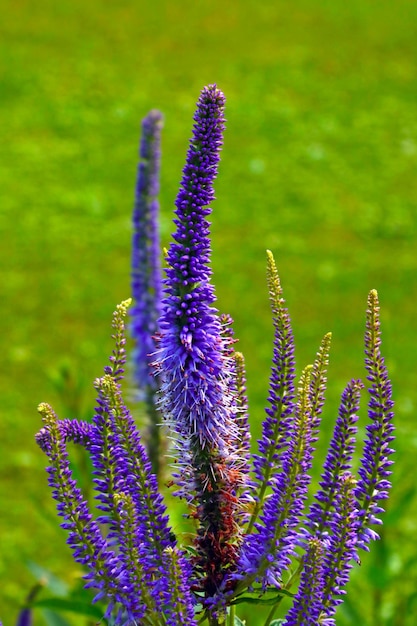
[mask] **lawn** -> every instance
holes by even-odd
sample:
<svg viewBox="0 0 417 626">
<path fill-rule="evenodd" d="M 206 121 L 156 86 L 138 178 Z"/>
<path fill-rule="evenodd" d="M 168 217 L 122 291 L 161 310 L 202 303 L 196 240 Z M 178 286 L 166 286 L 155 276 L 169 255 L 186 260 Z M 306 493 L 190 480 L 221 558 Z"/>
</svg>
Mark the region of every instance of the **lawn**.
<svg viewBox="0 0 417 626">
<path fill-rule="evenodd" d="M 140 120 L 153 107 L 165 112 L 161 200 L 163 245 L 169 245 L 173 206 L 190 133 L 195 102 L 203 85 L 216 82 L 227 96 L 227 128 L 213 215 L 213 266 L 219 309 L 231 313 L 246 361 L 254 439 L 258 436 L 268 385 L 272 332 L 265 279 L 265 248 L 274 251 L 294 326 L 299 369 L 312 360 L 324 332 L 334 332 L 327 402 L 317 460 L 317 475 L 345 383 L 352 377 L 364 377 L 362 358 L 366 297 L 372 287 L 379 291 L 382 309 L 383 349 L 393 381 L 396 404 L 397 448 L 394 488 L 381 541 L 352 576 L 346 607 L 338 614 L 338 624 L 410 626 L 417 622 L 417 550 L 414 544 L 417 507 L 414 484 L 417 431 L 415 427 L 417 335 L 415 321 L 417 252 L 417 57 L 416 44 L 417 4 L 409 0 L 361 0 L 237 1 L 165 0 L 143 1 L 3 0 L 0 45 L 0 121 L 1 131 L 0 204 L 2 335 L 0 475 L 0 616 L 5 626 L 12 624 L 20 605 L 36 579 L 28 566 L 35 562 L 71 584 L 79 574 L 65 545 L 65 533 L 59 529 L 44 472 L 45 459 L 33 441 L 41 422 L 35 407 L 42 401 L 52 402 L 61 417 L 88 417 L 94 406 L 93 379 L 100 374 L 111 350 L 110 317 L 116 304 L 130 295 L 130 226 Z"/>
</svg>

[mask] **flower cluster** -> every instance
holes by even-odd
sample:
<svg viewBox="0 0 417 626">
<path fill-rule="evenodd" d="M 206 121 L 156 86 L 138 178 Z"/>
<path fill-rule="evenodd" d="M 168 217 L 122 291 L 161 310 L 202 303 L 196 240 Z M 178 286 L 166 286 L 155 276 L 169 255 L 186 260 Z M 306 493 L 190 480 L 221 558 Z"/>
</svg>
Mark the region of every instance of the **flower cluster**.
<svg viewBox="0 0 417 626">
<path fill-rule="evenodd" d="M 58 418 L 48 404 L 39 405 L 44 424 L 36 439 L 49 460 L 48 479 L 75 559 L 86 568 L 86 586 L 96 589 L 95 599 L 106 603 L 105 617 L 113 624 L 155 626 L 179 626 L 235 624 L 237 605 L 245 601 L 265 603 L 271 608 L 264 624 L 270 624 L 277 613 L 287 626 L 333 624 L 336 607 L 341 603 L 351 567 L 359 560 L 357 552 L 378 536 L 372 526 L 380 523 L 381 504 L 388 496 L 393 434 L 391 385 L 380 349 L 379 305 L 376 290 L 369 294 L 366 322 L 365 351 L 369 398 L 367 435 L 357 479 L 353 474 L 352 459 L 355 448 L 360 395 L 365 385 L 359 380 L 350 380 L 342 395 L 339 412 L 317 493 L 310 507 L 306 506 L 325 393 L 331 334 L 324 336 L 313 364 L 306 366 L 297 380 L 292 328 L 273 254 L 267 252 L 267 276 L 274 329 L 274 345 L 266 416 L 257 452 L 251 454 L 244 360 L 236 350 L 231 318 L 215 309 L 215 291 L 211 281 L 209 220 L 224 128 L 224 95 L 214 84 L 202 90 L 194 118 L 194 127 L 176 205 L 174 240 L 167 253 L 165 279 L 160 277 L 157 221 L 161 115 L 152 111 L 144 120 L 134 217 L 131 331 L 136 344 L 134 362 L 136 386 L 148 397 L 149 417 L 154 431 L 160 421 L 170 433 L 173 474 L 170 484 L 174 495 L 183 501 L 194 532 L 173 532 L 158 485 L 160 440 L 149 436 L 144 443 L 123 400 L 121 385 L 126 358 L 124 329 L 129 300 L 118 306 L 113 321 L 115 348 L 102 377 L 96 380 L 97 404 L 92 423 Z M 92 512 L 76 483 L 68 457 L 67 442 L 82 444 L 91 456 L 97 513 Z"/>
</svg>

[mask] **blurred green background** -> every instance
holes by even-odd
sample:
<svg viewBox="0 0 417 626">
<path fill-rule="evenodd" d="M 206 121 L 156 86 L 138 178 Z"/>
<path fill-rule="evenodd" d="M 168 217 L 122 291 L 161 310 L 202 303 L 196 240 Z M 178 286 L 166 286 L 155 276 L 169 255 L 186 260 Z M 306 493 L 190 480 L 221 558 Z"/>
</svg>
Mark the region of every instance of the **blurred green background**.
<svg viewBox="0 0 417 626">
<path fill-rule="evenodd" d="M 1 299 L 0 618 L 9 626 L 35 579 L 27 564 L 38 563 L 70 583 L 78 576 L 55 515 L 44 471 L 45 459 L 33 441 L 41 422 L 35 408 L 40 401 L 52 402 L 61 417 L 87 416 L 95 403 L 91 381 L 100 374 L 111 349 L 110 320 L 115 304 L 130 295 L 130 225 L 140 120 L 153 107 L 165 112 L 161 203 L 163 245 L 170 243 L 172 211 L 190 133 L 195 102 L 203 85 L 214 82 L 226 93 L 228 122 L 213 215 L 213 264 L 220 310 L 232 313 L 241 350 L 245 353 L 254 435 L 258 436 L 267 392 L 272 333 L 265 279 L 265 248 L 273 249 L 293 321 L 299 369 L 312 360 L 323 333 L 334 331 L 328 391 L 316 476 L 334 423 L 340 393 L 349 378 L 365 376 L 362 364 L 365 301 L 370 288 L 378 288 L 382 307 L 383 347 L 394 385 L 398 439 L 393 493 L 382 538 L 352 577 L 347 603 L 338 615 L 338 624 L 415 625 L 417 614 L 415 459 L 417 444 L 415 423 L 417 334 L 415 328 L 417 245 L 417 48 L 417 3 L 411 0 L 304 0 L 290 1 L 112 0 L 1 0 L 0 53 L 0 127 L 2 132 L 0 174 Z M 44 624 L 39 615 L 34 626 Z"/>
</svg>

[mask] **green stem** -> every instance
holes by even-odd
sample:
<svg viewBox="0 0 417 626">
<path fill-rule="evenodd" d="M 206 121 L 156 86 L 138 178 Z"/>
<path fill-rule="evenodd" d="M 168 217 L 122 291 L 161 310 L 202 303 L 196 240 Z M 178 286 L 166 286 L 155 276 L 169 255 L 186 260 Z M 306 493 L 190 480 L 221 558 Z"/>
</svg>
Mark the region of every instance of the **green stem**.
<svg viewBox="0 0 417 626">
<path fill-rule="evenodd" d="M 277 608 L 278 608 L 278 604 L 277 604 L 272 607 L 270 612 L 264 625 L 265 626 L 269 626 L 271 623 Z"/>
</svg>

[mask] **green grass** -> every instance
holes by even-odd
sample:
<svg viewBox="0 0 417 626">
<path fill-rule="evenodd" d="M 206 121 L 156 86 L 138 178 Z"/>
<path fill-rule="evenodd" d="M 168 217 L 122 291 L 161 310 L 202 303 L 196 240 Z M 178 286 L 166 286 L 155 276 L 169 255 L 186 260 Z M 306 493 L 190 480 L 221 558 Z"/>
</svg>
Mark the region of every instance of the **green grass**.
<svg viewBox="0 0 417 626">
<path fill-rule="evenodd" d="M 417 444 L 415 424 L 417 335 L 415 330 L 417 218 L 416 20 L 417 4 L 409 0 L 354 0 L 242 1 L 193 0 L 141 2 L 32 0 L 3 3 L 0 48 L 0 124 L 2 128 L 0 202 L 2 332 L 0 498 L 0 617 L 9 625 L 34 579 L 25 564 L 34 561 L 71 581 L 77 571 L 64 544 L 64 534 L 50 518 L 54 512 L 43 469 L 45 460 L 32 439 L 40 424 L 36 405 L 49 400 L 63 417 L 89 412 L 95 402 L 91 381 L 101 372 L 110 350 L 110 320 L 114 305 L 129 295 L 130 222 L 140 119 L 154 106 L 164 111 L 162 191 L 162 234 L 164 246 L 170 242 L 172 210 L 191 127 L 194 105 L 202 85 L 215 81 L 226 93 L 228 125 L 213 214 L 213 263 L 220 309 L 232 313 L 247 361 L 249 391 L 255 435 L 259 432 L 267 390 L 272 334 L 265 283 L 265 248 L 274 250 L 294 325 L 300 367 L 311 360 L 323 334 L 331 329 L 334 337 L 320 461 L 334 421 L 338 397 L 348 378 L 362 376 L 362 343 L 366 297 L 370 288 L 377 288 L 381 298 L 384 349 L 394 385 L 398 441 L 397 468 L 384 538 L 351 581 L 348 610 L 338 617 L 338 624 L 360 624 L 414 625 L 417 614 L 415 595 L 416 572 L 414 466 Z M 75 377 L 65 400 L 54 383 L 57 369 L 68 364 Z"/>
</svg>

